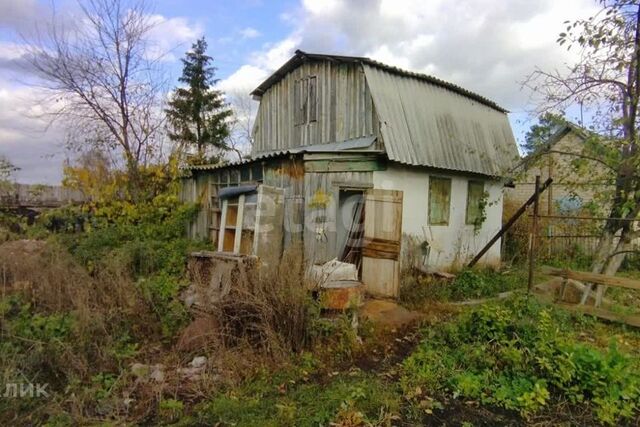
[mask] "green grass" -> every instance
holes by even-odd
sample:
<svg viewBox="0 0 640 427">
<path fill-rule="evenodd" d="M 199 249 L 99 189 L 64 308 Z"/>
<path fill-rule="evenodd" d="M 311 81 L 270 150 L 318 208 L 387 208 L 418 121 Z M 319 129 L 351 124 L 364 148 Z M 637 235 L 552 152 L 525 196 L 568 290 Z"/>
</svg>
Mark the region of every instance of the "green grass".
<svg viewBox="0 0 640 427">
<path fill-rule="evenodd" d="M 585 404 L 592 409 L 594 419 L 601 423 L 611 425 L 637 417 L 640 403 L 640 357 L 621 350 L 610 329 L 609 342 L 607 348 L 581 340 L 594 329 L 595 320 L 588 317 L 570 315 L 566 312 L 542 305 L 532 300 L 517 298 L 503 302 L 485 305 L 468 311 L 452 322 L 424 330 L 426 338 L 404 363 L 401 384 L 406 393 L 418 387 L 438 392 L 454 399 L 458 398 L 476 401 L 484 405 L 500 407 L 529 418 L 563 401 L 576 406 Z"/>
<path fill-rule="evenodd" d="M 526 269 L 515 269 L 504 272 L 499 272 L 489 269 L 467 269 L 459 272 L 453 280 L 440 279 L 432 276 L 417 276 L 409 275 L 404 277 L 400 292 L 400 301 L 412 308 L 419 308 L 430 302 L 447 302 L 496 297 L 499 293 L 521 289 L 526 287 Z"/>
<path fill-rule="evenodd" d="M 229 390 L 213 398 L 210 402 L 200 405 L 197 411 L 200 415 L 198 421 L 210 424 L 245 426 L 310 426 L 327 425 L 338 420 L 360 420 L 366 423 L 378 423 L 399 413 L 401 402 L 398 386 L 387 383 L 375 375 L 356 371 L 348 373 L 341 373 L 333 377 L 325 376 L 321 378 L 315 377 L 313 381 L 300 377 L 294 379 L 289 375 L 280 375 L 258 378 L 237 389 Z M 184 419 L 185 424 L 196 421 Z"/>
</svg>

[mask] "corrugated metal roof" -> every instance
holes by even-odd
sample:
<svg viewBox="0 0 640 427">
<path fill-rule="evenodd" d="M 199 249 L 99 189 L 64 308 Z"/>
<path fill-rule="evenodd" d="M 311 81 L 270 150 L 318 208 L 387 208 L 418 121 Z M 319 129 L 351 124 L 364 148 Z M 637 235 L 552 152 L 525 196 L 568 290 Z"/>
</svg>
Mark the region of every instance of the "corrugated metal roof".
<svg viewBox="0 0 640 427">
<path fill-rule="evenodd" d="M 439 84 L 426 84 L 423 78 L 409 74 L 399 77 L 397 73 L 387 69 L 364 63 L 363 67 L 380 121 L 383 140 L 389 159 L 403 164 L 429 166 L 444 169 L 473 172 L 493 176 L 503 176 L 509 171 L 519 156 L 514 137 L 504 110 L 458 91 L 451 91 Z"/>
<path fill-rule="evenodd" d="M 274 84 L 281 80 L 285 75 L 305 61 L 310 60 L 326 60 L 334 62 L 355 63 L 366 64 L 397 75 L 412 77 L 441 87 L 477 101 L 501 112 L 508 112 L 508 111 L 489 99 L 459 86 L 430 75 L 410 71 L 406 70 L 379 62 L 366 57 L 349 56 L 325 54 L 308 53 L 300 50 L 296 50 L 295 55 L 288 61 L 271 75 L 261 84 L 251 92 L 252 96 L 260 97 L 268 89 Z"/>
<path fill-rule="evenodd" d="M 317 153 L 359 152 L 377 153 L 381 150 L 370 149 L 376 140 L 376 136 L 365 137 L 325 144 L 319 144 L 297 147 L 285 150 L 277 150 L 264 152 L 250 158 L 240 161 L 225 163 L 197 165 L 192 165 L 185 168 L 187 170 L 214 170 L 229 167 L 244 165 L 255 161 L 279 157 L 292 154 Z"/>
<path fill-rule="evenodd" d="M 259 160 L 280 157 L 290 153 L 286 150 L 276 151 L 263 153 L 258 156 L 238 161 L 223 163 L 212 164 L 190 165 L 183 168 L 186 170 L 213 170 L 243 165 L 251 163 Z"/>
</svg>

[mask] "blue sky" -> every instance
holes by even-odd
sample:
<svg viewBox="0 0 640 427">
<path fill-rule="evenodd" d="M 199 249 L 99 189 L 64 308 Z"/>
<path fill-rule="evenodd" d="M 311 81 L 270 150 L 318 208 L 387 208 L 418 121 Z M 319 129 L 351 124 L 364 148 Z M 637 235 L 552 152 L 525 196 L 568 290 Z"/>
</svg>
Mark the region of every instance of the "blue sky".
<svg viewBox="0 0 640 427">
<path fill-rule="evenodd" d="M 157 25 L 151 37 L 162 49 L 170 52 L 164 64 L 175 81 L 181 70 L 179 59 L 198 36 L 205 34 L 221 80 L 219 88 L 235 96 L 244 96 L 287 59 L 298 48 L 311 51 L 366 56 L 403 68 L 434 75 L 484 95 L 512 111 L 510 118 L 516 138 L 520 141 L 531 122 L 529 113 L 536 106 L 520 83 L 536 66 L 546 69 L 560 69 L 575 60 L 574 54 L 554 44 L 565 20 L 592 15 L 598 5 L 592 0 L 389 0 L 237 0 L 233 1 L 199 0 L 149 0 Z M 46 125 L 46 106 L 39 102 L 37 89 L 23 84 L 25 75 L 16 66 L 23 52 L 19 35 L 50 16 L 52 4 L 59 15 L 71 14 L 77 6 L 74 0 L 0 0 L 0 154 L 6 155 L 21 168 L 17 178 L 23 182 L 60 182 L 63 159 L 72 155 L 63 149 L 64 131 Z"/>
</svg>

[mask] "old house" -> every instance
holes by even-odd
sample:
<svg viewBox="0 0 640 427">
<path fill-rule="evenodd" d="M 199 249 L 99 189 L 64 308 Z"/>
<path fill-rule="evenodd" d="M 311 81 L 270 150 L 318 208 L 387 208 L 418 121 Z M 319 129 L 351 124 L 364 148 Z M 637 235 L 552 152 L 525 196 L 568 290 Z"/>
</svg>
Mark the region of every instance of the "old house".
<svg viewBox="0 0 640 427">
<path fill-rule="evenodd" d="M 602 137 L 569 121 L 557 127 L 547 140 L 536 150 L 523 158 L 513 170 L 514 186 L 505 190 L 505 202 L 507 206 L 507 213 L 512 212 L 526 201 L 534 192 L 536 176 L 540 176 L 541 183 L 551 177 L 554 181 L 540 197 L 539 213 L 548 217 L 540 223 L 538 233 L 541 252 L 549 257 L 575 257 L 581 254 L 592 255 L 597 247 L 603 221 L 589 218 L 600 218 L 609 216 L 610 198 L 613 194 L 615 175 L 612 169 L 599 160 L 588 145 L 595 139 L 601 142 Z M 529 236 L 512 236 L 511 240 L 526 239 Z"/>
<path fill-rule="evenodd" d="M 608 214 L 603 198 L 613 187 L 612 171 L 601 163 L 584 157 L 585 143 L 593 134 L 589 131 L 571 122 L 567 122 L 557 128 L 537 151 L 526 156 L 514 169 L 514 187 L 505 191 L 505 198 L 508 202 L 520 206 L 534 193 L 535 177 L 540 176 L 542 182 L 549 177 L 553 178 L 553 182 L 540 201 L 541 212 L 548 215 L 580 215 L 589 214 L 601 216 Z"/>
<path fill-rule="evenodd" d="M 220 251 L 257 254 L 262 257 L 280 253 L 285 247 L 301 242 L 307 263 L 323 263 L 335 258 L 356 264 L 369 293 L 397 296 L 401 262 L 419 264 L 422 269 L 446 269 L 460 265 L 482 248 L 501 226 L 503 177 L 517 156 L 517 149 L 505 110 L 484 97 L 431 76 L 406 71 L 364 58 L 298 52 L 251 93 L 260 102 L 253 132 L 254 144 L 250 159 L 234 164 L 192 166 L 182 189 L 185 200 L 200 201 L 204 207 L 191 229 L 192 236 L 212 239 Z M 498 244 L 482 260 L 495 265 L 501 260 Z"/>
</svg>

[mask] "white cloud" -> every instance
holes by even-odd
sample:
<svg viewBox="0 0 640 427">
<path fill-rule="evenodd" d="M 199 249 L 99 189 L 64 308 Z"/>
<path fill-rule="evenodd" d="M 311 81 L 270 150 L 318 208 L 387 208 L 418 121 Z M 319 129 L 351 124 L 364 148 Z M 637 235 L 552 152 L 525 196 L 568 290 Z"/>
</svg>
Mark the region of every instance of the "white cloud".
<svg viewBox="0 0 640 427">
<path fill-rule="evenodd" d="M 42 19 L 47 13 L 46 7 L 36 0 L 0 0 L 0 28 L 10 28 L 19 31 L 31 30 L 38 19 Z"/>
<path fill-rule="evenodd" d="M 520 83 L 536 66 L 554 68 L 572 60 L 572 53 L 558 47 L 555 42 L 565 20 L 588 16 L 595 12 L 597 5 L 593 0 L 566 0 L 562 2 L 551 0 L 463 0 L 455 2 L 444 0 L 332 0 L 328 1 L 302 0 L 300 9 L 286 13 L 285 20 L 294 28 L 286 38 L 263 47 L 248 58 L 247 65 L 261 69 L 265 74 L 274 70 L 285 62 L 297 48 L 314 52 L 340 53 L 359 56 L 367 56 L 395 66 L 428 73 L 478 92 L 514 110 L 523 110 L 528 96 L 520 90 Z"/>
<path fill-rule="evenodd" d="M 64 154 L 64 132 L 54 124 L 49 124 L 49 118 L 44 113 L 46 109 L 43 105 L 42 97 L 38 89 L 26 87 L 17 87 L 2 84 L 0 88 L 0 154 L 5 156 L 21 169 L 16 173 L 16 177 L 20 182 L 31 183 L 59 183 L 61 179 Z"/>
<path fill-rule="evenodd" d="M 65 156 L 64 143 L 66 134 L 63 128 L 55 124 L 50 126 L 48 113 L 52 111 L 42 100 L 43 92 L 39 89 L 23 85 L 19 82 L 30 81 L 32 77 L 22 59 L 27 49 L 18 42 L 0 41 L 0 154 L 5 155 L 21 169 L 16 175 L 19 181 L 29 183 L 39 182 L 50 183 L 59 183 L 62 176 L 62 163 Z M 166 61 L 176 60 L 199 37 L 204 33 L 202 26 L 182 17 L 167 17 L 160 15 L 150 15 L 149 18 L 155 26 L 150 33 L 150 58 L 156 58 L 160 56 Z M 36 24 L 53 16 L 44 8 L 23 7 L 23 2 L 0 0 L 0 25 L 12 32 L 14 40 L 20 40 L 18 33 L 31 31 Z M 71 13 L 59 15 L 64 19 L 70 19 Z M 25 6 L 30 1 L 24 1 Z M 16 6 L 15 10 L 10 8 Z"/>
<path fill-rule="evenodd" d="M 252 65 L 243 65 L 229 77 L 219 82 L 217 87 L 227 93 L 239 94 L 242 93 L 247 94 L 252 90 L 262 81 L 268 76 L 268 72 L 262 68 Z"/>
<path fill-rule="evenodd" d="M 23 45 L 16 43 L 12 42 L 0 41 L 0 60 L 12 61 L 20 59 L 28 52 L 27 48 Z"/>
<path fill-rule="evenodd" d="M 176 17 L 170 18 L 160 15 L 151 15 L 150 20 L 154 25 L 150 33 L 150 39 L 153 45 L 149 56 L 156 57 L 162 56 L 164 60 L 169 61 L 175 60 L 182 55 L 184 50 L 188 49 L 195 41 L 203 35 L 204 31 L 203 27 L 198 23 L 194 23 L 183 17 Z"/>
<path fill-rule="evenodd" d="M 251 39 L 256 38 L 261 36 L 261 33 L 257 30 L 251 27 L 246 27 L 248 28 L 245 28 L 240 31 L 240 35 L 245 39 Z"/>
</svg>

